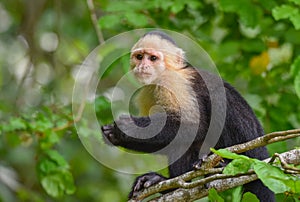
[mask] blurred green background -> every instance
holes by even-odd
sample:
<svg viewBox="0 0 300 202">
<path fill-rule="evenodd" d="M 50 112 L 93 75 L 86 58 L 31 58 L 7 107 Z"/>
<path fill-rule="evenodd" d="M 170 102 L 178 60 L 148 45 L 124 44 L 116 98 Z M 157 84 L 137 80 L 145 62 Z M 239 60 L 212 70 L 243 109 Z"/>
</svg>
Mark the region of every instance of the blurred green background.
<svg viewBox="0 0 300 202">
<path fill-rule="evenodd" d="M 141 0 L 137 1 L 129 0 L 122 1 L 94 0 L 95 11 L 88 6 L 90 1 L 76 0 L 72 1 L 62 0 L 5 0 L 0 2 L 0 136 L 0 201 L 8 202 L 19 201 L 125 201 L 135 176 L 119 173 L 105 167 L 92 158 L 80 142 L 73 124 L 72 108 L 71 104 L 75 73 L 78 67 L 92 50 L 104 40 L 126 31 L 139 28 L 158 28 L 167 29 L 187 35 L 202 46 L 213 59 L 222 77 L 238 89 L 255 111 L 263 125 L 266 132 L 300 128 L 300 4 L 300 0 L 241 0 L 237 1 L 225 0 L 184 1 L 178 0 Z M 95 107 L 99 120 L 103 123 L 112 122 L 109 100 L 100 94 L 95 101 Z M 286 151 L 300 145 L 300 139 L 288 141 L 268 146 L 270 153 Z M 112 64 L 112 69 L 118 67 L 119 75 L 124 74 L 128 68 L 127 59 Z M 98 19 L 93 23 L 90 17 L 94 13 Z M 106 78 L 108 83 L 111 78 L 108 73 Z M 279 202 L 284 196 L 278 196 Z M 87 124 L 86 129 L 88 134 L 89 129 Z M 126 159 L 117 158 L 126 162 Z"/>
</svg>

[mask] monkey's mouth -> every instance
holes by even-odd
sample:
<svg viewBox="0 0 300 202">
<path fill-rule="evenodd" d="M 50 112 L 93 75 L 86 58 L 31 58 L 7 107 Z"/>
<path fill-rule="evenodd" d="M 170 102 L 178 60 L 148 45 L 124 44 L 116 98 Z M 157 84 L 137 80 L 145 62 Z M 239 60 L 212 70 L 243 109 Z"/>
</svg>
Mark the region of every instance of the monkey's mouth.
<svg viewBox="0 0 300 202">
<path fill-rule="evenodd" d="M 154 76 L 150 73 L 140 72 L 136 72 L 134 73 L 136 78 L 140 83 L 144 84 L 148 84 L 152 82 L 152 77 Z"/>
<path fill-rule="evenodd" d="M 134 72 L 135 76 L 141 78 L 147 78 L 152 76 L 152 74 L 148 72 Z"/>
</svg>

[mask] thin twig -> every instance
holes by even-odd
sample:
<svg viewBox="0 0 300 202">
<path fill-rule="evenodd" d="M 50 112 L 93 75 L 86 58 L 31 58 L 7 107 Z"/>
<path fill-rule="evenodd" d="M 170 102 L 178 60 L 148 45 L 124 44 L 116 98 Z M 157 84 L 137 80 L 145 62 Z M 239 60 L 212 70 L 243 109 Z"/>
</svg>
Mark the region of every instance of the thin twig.
<svg viewBox="0 0 300 202">
<path fill-rule="evenodd" d="M 18 84 L 16 96 L 16 103 L 14 104 L 18 105 L 19 97 L 21 96 L 21 92 L 23 89 L 25 81 L 28 77 L 28 76 L 30 73 L 32 69 L 33 64 L 32 63 L 32 59 L 30 55 L 29 55 L 30 57 L 30 61 L 29 59 L 25 67 L 25 70 L 22 76 L 21 76 L 20 80 Z M 27 52 L 29 53 L 29 51 Z"/>
<path fill-rule="evenodd" d="M 93 0 L 87 0 L 87 4 L 89 9 L 92 22 L 97 35 L 98 40 L 100 44 L 103 44 L 105 42 L 104 39 L 102 32 L 97 22 L 97 17 L 95 8 Z M 74 124 L 78 122 L 81 118 L 86 104 L 85 100 L 84 100 L 81 102 L 76 115 L 73 121 L 68 121 L 65 125 L 54 128 L 53 127 L 53 131 L 58 131 L 63 130 L 70 127 Z M 89 89 L 86 89 L 86 93 L 87 91 Z"/>
<path fill-rule="evenodd" d="M 193 188 L 199 186 L 204 185 L 213 181 L 222 179 L 235 178 L 242 176 L 246 176 L 252 174 L 254 174 L 254 171 L 252 170 L 246 173 L 242 173 L 234 175 L 222 174 L 218 174 L 212 175 L 202 179 L 194 181 L 195 182 L 188 182 L 182 183 L 180 184 L 182 188 Z"/>
<path fill-rule="evenodd" d="M 279 160 L 282 167 L 283 168 L 288 171 L 293 171 L 299 173 L 300 173 L 300 168 L 298 168 L 288 165 L 284 159 L 280 154 L 276 153 L 272 156 L 274 156 L 277 157 Z"/>
<path fill-rule="evenodd" d="M 275 137 L 281 136 L 284 135 L 295 134 L 300 133 L 300 127 L 299 129 L 295 129 L 283 131 L 278 131 L 267 134 L 266 136 Z"/>
<path fill-rule="evenodd" d="M 87 4 L 90 12 L 90 15 L 94 28 L 96 32 L 99 43 L 102 44 L 104 43 L 104 39 L 101 29 L 98 24 L 97 19 L 97 17 L 94 4 L 93 0 L 87 0 Z"/>
<path fill-rule="evenodd" d="M 300 133 L 296 133 L 294 134 L 289 134 L 281 136 L 275 137 L 274 137 L 268 141 L 268 144 L 275 143 L 273 142 L 278 142 L 284 140 L 293 138 L 298 137 L 300 136 Z"/>
</svg>

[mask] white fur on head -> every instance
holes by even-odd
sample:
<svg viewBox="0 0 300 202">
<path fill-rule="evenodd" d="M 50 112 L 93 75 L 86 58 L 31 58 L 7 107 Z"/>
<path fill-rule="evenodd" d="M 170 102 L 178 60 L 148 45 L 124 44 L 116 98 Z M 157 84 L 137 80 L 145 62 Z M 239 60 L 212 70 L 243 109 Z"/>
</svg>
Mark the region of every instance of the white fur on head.
<svg viewBox="0 0 300 202">
<path fill-rule="evenodd" d="M 148 49 L 152 49 L 161 52 L 166 56 L 167 56 L 165 61 L 167 64 L 169 68 L 176 69 L 180 69 L 185 66 L 185 53 L 182 49 L 178 47 L 171 37 L 162 32 L 155 31 L 146 34 L 132 47 L 131 52 L 131 56 L 135 51 L 139 50 Z M 131 63 L 131 67 L 133 67 L 132 65 Z"/>
</svg>

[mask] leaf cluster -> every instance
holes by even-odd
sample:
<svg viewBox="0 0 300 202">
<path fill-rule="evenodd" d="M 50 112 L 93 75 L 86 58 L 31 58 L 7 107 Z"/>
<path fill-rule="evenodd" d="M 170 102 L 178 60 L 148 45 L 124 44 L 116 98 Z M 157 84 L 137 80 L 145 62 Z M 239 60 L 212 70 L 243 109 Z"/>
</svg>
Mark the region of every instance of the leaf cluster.
<svg viewBox="0 0 300 202">
<path fill-rule="evenodd" d="M 268 163 L 255 159 L 253 159 L 243 155 L 232 153 L 225 149 L 215 150 L 213 149 L 212 151 L 223 158 L 230 159 L 232 160 L 225 168 L 223 171 L 224 174 L 233 175 L 250 172 L 248 170 L 253 170 L 257 175 L 258 177 L 263 183 L 266 186 L 276 194 L 283 193 L 290 197 L 293 197 L 297 201 L 299 197 L 300 189 L 300 180 L 298 176 L 286 173 L 280 168 L 276 164 L 272 165 Z"/>
</svg>

